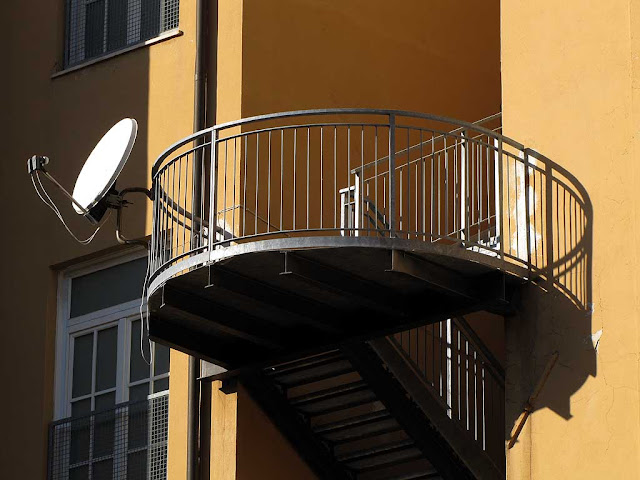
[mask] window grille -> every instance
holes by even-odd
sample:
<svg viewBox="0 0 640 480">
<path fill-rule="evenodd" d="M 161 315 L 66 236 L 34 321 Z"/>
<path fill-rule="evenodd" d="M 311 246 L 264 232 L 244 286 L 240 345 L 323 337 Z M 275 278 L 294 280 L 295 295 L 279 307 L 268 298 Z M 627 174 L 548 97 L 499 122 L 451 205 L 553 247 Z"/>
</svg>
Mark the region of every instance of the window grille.
<svg viewBox="0 0 640 480">
<path fill-rule="evenodd" d="M 157 36 L 163 32 L 177 28 L 179 23 L 179 0 L 67 0 L 67 11 L 64 64 L 68 67 L 126 48 Z"/>
<path fill-rule="evenodd" d="M 168 407 L 169 397 L 167 392 L 151 396 L 147 401 L 133 402 L 118 405 L 114 408 L 93 413 L 87 416 L 64 419 L 51 424 L 49 434 L 48 469 L 48 480 L 53 480 L 89 478 L 96 480 L 126 479 L 131 480 L 165 480 L 167 475 Z"/>
</svg>

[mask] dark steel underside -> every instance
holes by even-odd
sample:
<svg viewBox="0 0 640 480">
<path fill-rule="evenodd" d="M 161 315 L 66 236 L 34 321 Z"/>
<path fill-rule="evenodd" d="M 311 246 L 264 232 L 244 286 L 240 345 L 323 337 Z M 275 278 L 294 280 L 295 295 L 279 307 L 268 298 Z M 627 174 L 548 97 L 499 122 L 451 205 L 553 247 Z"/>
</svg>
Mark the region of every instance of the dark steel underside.
<svg viewBox="0 0 640 480">
<path fill-rule="evenodd" d="M 382 245 L 376 248 L 370 246 L 310 247 L 305 248 L 269 249 L 250 248 L 251 253 L 241 245 L 220 249 L 240 252 L 236 255 L 221 255 L 218 261 L 192 267 L 190 271 L 169 279 L 155 289 L 149 298 L 151 339 L 230 369 L 258 366 L 354 340 L 368 339 L 475 311 L 484 310 L 505 314 L 512 313 L 512 297 L 521 278 L 497 268 L 493 258 L 455 246 L 445 247 L 454 255 L 444 255 L 440 252 L 409 251 Z M 408 242 L 402 242 L 394 247 L 405 247 Z"/>
</svg>

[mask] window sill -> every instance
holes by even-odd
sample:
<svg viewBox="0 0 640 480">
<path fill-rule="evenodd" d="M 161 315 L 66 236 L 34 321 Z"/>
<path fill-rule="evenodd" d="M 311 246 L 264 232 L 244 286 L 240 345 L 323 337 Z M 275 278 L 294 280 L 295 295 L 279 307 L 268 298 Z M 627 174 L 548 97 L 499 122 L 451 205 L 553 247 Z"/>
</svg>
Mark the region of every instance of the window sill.
<svg viewBox="0 0 640 480">
<path fill-rule="evenodd" d="M 110 59 L 120 55 L 164 41 L 176 37 L 180 36 L 184 33 L 178 29 L 171 29 L 153 38 L 127 47 L 87 61 L 74 65 L 51 75 L 51 80 L 87 67 Z"/>
</svg>

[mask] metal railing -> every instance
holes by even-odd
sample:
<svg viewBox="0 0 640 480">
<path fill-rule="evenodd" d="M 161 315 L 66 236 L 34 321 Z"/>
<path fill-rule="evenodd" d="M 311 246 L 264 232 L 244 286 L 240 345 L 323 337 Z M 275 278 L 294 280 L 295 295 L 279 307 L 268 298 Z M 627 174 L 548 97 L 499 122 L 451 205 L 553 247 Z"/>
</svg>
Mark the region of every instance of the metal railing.
<svg viewBox="0 0 640 480">
<path fill-rule="evenodd" d="M 180 273 L 179 267 L 169 268 L 196 255 L 204 264 L 204 254 L 235 244 L 271 238 L 332 236 L 389 238 L 465 248 L 528 270 L 527 277 L 545 275 L 550 278 L 559 272 L 563 264 L 578 272 L 567 289 L 579 301 L 583 301 L 585 274 L 576 265 L 588 224 L 586 195 L 569 180 L 565 172 L 538 153 L 501 134 L 500 114 L 474 124 L 430 115 L 389 110 L 337 109 L 290 112 L 260 116 L 218 125 L 189 136 L 167 149 L 153 165 L 154 218 L 150 256 L 151 280 Z"/>
<path fill-rule="evenodd" d="M 154 396 L 144 401 L 121 404 L 111 409 L 92 413 L 86 416 L 69 418 L 53 422 L 49 428 L 48 465 L 48 480 L 59 480 L 72 478 L 148 480 L 163 480 L 167 478 L 168 407 L 169 398 L 168 392 Z"/>
<path fill-rule="evenodd" d="M 505 398 L 504 385 L 505 379 L 502 367 L 463 318 L 455 318 L 449 320 L 404 331 L 389 337 L 428 389 L 441 403 L 445 414 L 460 427 L 463 432 L 483 450 L 500 471 L 504 471 L 505 466 L 504 443 L 504 404 Z"/>
</svg>

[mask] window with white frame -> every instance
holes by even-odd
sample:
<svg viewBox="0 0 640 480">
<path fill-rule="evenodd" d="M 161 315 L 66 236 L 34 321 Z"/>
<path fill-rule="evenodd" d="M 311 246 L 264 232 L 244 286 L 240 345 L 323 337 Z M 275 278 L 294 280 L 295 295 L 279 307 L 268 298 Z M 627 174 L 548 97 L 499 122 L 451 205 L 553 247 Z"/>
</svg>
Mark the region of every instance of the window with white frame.
<svg viewBox="0 0 640 480">
<path fill-rule="evenodd" d="M 59 279 L 59 303 L 57 324 L 55 421 L 52 425 L 49 457 L 51 478 L 121 478 L 159 479 L 166 478 L 166 447 L 170 354 L 169 347 L 149 342 L 143 329 L 139 313 L 142 290 L 147 270 L 147 257 L 136 254 L 112 259 L 64 272 Z"/>
<path fill-rule="evenodd" d="M 164 32 L 177 28 L 179 23 L 179 0 L 66 0 L 65 67 L 69 67 L 102 55 L 117 51 L 153 38 Z"/>
</svg>

